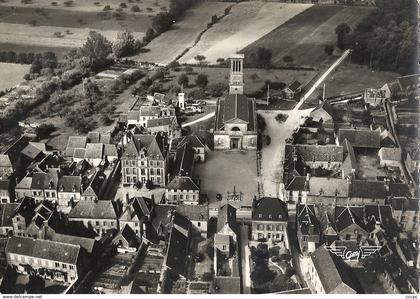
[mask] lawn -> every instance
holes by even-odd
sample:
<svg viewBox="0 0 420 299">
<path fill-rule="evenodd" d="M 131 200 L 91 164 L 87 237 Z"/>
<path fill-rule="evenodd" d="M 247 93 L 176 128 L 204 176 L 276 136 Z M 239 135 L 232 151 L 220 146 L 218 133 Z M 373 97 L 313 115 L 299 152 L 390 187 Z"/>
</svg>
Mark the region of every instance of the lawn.
<svg viewBox="0 0 420 299">
<path fill-rule="evenodd" d="M 216 194 L 221 193 L 224 199 L 227 192 L 233 192 L 234 188 L 239 192 L 243 193 L 242 202 L 228 202 L 237 207 L 245 205 L 251 205 L 253 197 L 257 192 L 256 156 L 256 151 L 213 151 L 207 153 L 206 163 L 195 164 L 195 175 L 200 178 L 200 188 L 202 193 L 207 195 L 211 207 L 217 207 L 222 203 L 216 200 Z"/>
<path fill-rule="evenodd" d="M 273 53 L 272 63 L 277 66 L 284 65 L 283 57 L 288 56 L 294 57 L 291 64 L 301 66 L 318 66 L 324 61 L 327 56 L 324 50 L 325 44 L 335 44 L 336 40 L 336 36 L 334 31 L 337 25 L 344 22 L 353 27 L 371 12 L 373 8 L 361 7 L 329 6 L 321 5 L 323 6 L 313 6 L 295 17 L 255 42 L 245 48 L 243 51 L 247 56 L 253 53 L 257 48 L 261 47 L 270 48 Z"/>
<path fill-rule="evenodd" d="M 0 91 L 4 90 L 4 89 L 16 86 L 16 85 L 25 80 L 23 78 L 24 74 L 28 73 L 30 65 L 24 65 L 9 63 L 0 63 Z"/>
<path fill-rule="evenodd" d="M 194 57 L 199 54 L 205 56 L 207 62 L 214 64 L 219 57 L 225 58 L 259 39 L 298 14 L 310 7 L 311 4 L 266 3 L 258 1 L 250 1 L 236 4 L 232 8 L 230 13 L 212 27 L 212 28 L 205 32 L 198 43 L 180 59 L 180 63 L 195 63 Z"/>
<path fill-rule="evenodd" d="M 194 6 L 190 9 L 183 13 L 183 17 L 178 22 L 174 24 L 172 29 L 163 33 L 149 43 L 145 49 L 149 51 L 136 56 L 136 60 L 152 62 L 162 64 L 166 64 L 172 61 L 187 48 L 193 46 L 194 43 L 200 32 L 205 29 L 210 21 L 212 16 L 216 15 L 220 16 L 224 14 L 224 9 L 230 5 L 229 3 L 211 2 L 204 1 Z"/>
</svg>

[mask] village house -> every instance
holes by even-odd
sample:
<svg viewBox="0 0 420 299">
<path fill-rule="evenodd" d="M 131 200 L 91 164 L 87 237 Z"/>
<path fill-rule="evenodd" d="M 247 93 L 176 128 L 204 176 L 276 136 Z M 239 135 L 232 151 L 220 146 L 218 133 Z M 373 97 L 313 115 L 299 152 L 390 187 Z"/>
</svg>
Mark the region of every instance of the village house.
<svg viewBox="0 0 420 299">
<path fill-rule="evenodd" d="M 420 79 L 419 74 L 414 74 L 410 75 L 404 76 L 398 78 L 394 81 L 386 84 L 381 88 L 385 93 L 385 97 L 393 100 L 394 101 L 402 100 L 411 98 L 418 99 L 419 95 Z"/>
<path fill-rule="evenodd" d="M 172 224 L 171 228 L 170 235 L 165 256 L 163 264 L 165 271 L 170 269 L 185 279 L 187 278 L 188 264 L 189 264 L 188 257 L 190 249 L 191 233 L 191 229 L 192 225 L 190 221 L 185 217 L 178 214 L 179 213 L 174 213 L 172 220 Z"/>
<path fill-rule="evenodd" d="M 166 187 L 165 192 L 166 203 L 176 205 L 180 204 L 191 205 L 198 205 L 200 197 L 200 190 L 197 184 L 191 177 L 187 176 L 175 176 L 169 183 Z"/>
<path fill-rule="evenodd" d="M 0 202 L 3 203 L 9 203 L 15 200 L 15 195 L 12 188 L 11 187 L 11 183 L 9 179 L 0 179 Z"/>
<path fill-rule="evenodd" d="M 99 200 L 101 196 L 105 186 L 104 182 L 105 184 L 106 177 L 104 173 L 100 171 L 96 171 L 89 179 L 88 177 L 88 182 L 86 186 L 83 187 L 84 189 L 81 195 L 81 200 L 86 200 L 95 201 Z"/>
<path fill-rule="evenodd" d="M 152 134 L 156 134 L 160 132 L 164 132 L 165 133 L 172 138 L 176 138 L 180 136 L 181 134 L 180 127 L 175 116 L 171 116 L 169 117 L 164 117 L 156 119 L 151 119 L 147 121 L 147 131 Z"/>
<path fill-rule="evenodd" d="M 350 274 L 350 270 L 343 261 L 342 259 L 329 251 L 323 246 L 321 246 L 311 254 L 308 260 L 308 266 L 305 275 L 311 285 L 311 290 L 318 294 L 356 294 L 357 292 L 356 288 Z"/>
<path fill-rule="evenodd" d="M 32 220 L 35 215 L 35 211 L 36 205 L 34 199 L 29 197 L 25 197 L 19 204 L 12 216 L 13 231 L 14 235 L 20 236 L 24 234 L 27 228 L 30 224 Z"/>
<path fill-rule="evenodd" d="M 285 149 L 285 157 L 293 153 L 294 153 L 300 156 L 304 162 L 310 169 L 314 169 L 321 168 L 329 170 L 338 170 L 342 167 L 344 151 L 343 146 L 331 145 L 296 145 L 286 144 Z"/>
<path fill-rule="evenodd" d="M 117 250 L 124 253 L 127 252 L 136 252 L 140 246 L 141 242 L 141 238 L 137 235 L 129 225 L 124 225 L 114 238 L 112 242 L 112 243 L 118 247 Z"/>
<path fill-rule="evenodd" d="M 187 135 L 189 136 L 185 136 L 178 138 L 172 139 L 170 146 L 170 155 L 174 156 L 178 148 L 182 147 L 186 144 L 189 144 L 194 150 L 194 160 L 198 162 L 204 162 L 206 158 L 206 152 L 208 149 L 204 142 L 201 138 L 196 135 Z"/>
<path fill-rule="evenodd" d="M 166 180 L 167 161 L 166 160 L 167 154 L 166 137 L 161 134 L 153 135 L 147 135 L 135 134 L 132 141 L 127 146 L 121 158 L 122 172 L 122 180 L 124 185 L 135 185 L 138 181 L 144 184 L 148 181 L 155 185 L 161 186 L 165 186 Z"/>
<path fill-rule="evenodd" d="M 46 227 L 47 227 L 53 230 L 57 229 L 61 230 L 62 226 L 64 223 L 61 218 L 54 205 L 53 205 L 46 201 L 44 201 L 36 206 L 34 210 L 35 215 L 33 217 L 31 221 L 22 234 L 24 236 L 36 238 L 41 238 L 44 232 Z"/>
<path fill-rule="evenodd" d="M 103 156 L 103 144 L 99 143 L 88 143 L 86 146 L 85 156 L 84 159 L 90 164 L 94 167 L 98 167 L 101 164 Z"/>
<path fill-rule="evenodd" d="M 344 241 L 351 241 L 355 242 L 360 245 L 364 243 L 368 237 L 368 233 L 364 222 L 363 213 L 363 208 L 353 207 L 345 206 L 347 207 L 335 207 L 335 227 L 340 240 Z"/>
<path fill-rule="evenodd" d="M 274 242 L 272 243 L 283 242 L 288 246 L 287 229 L 287 225 L 288 217 L 286 204 L 278 198 L 264 197 L 254 202 L 254 205 L 252 215 L 252 240 L 257 241 Z"/>
<path fill-rule="evenodd" d="M 93 231 L 101 237 L 105 235 L 108 231 L 113 230 L 118 231 L 118 213 L 117 208 L 115 203 L 111 201 L 101 201 L 103 200 L 95 201 L 82 201 L 84 200 L 78 202 L 68 215 L 69 222 L 75 222 L 82 223 L 84 227 L 91 231 Z"/>
<path fill-rule="evenodd" d="M 7 262 L 9 266 L 17 270 L 18 273 L 29 275 L 33 270 L 42 277 L 68 283 L 74 283 L 87 270 L 84 266 L 84 256 L 83 251 L 79 245 L 70 244 L 45 240 L 35 239 L 25 237 L 13 236 L 7 241 L 6 250 Z"/>
<path fill-rule="evenodd" d="M 58 182 L 58 205 L 63 208 L 70 208 L 81 199 L 82 187 L 82 178 L 79 176 L 62 176 Z"/>
<path fill-rule="evenodd" d="M 31 186 L 31 190 L 32 196 L 36 201 L 36 202 L 40 202 L 44 200 L 57 201 L 57 191 L 59 176 L 60 169 L 56 168 L 49 168 L 46 173 L 42 172 L 37 172 L 33 174 Z"/>
<path fill-rule="evenodd" d="M 0 238 L 4 238 L 8 237 L 13 234 L 13 216 L 15 216 L 20 204 L 18 203 L 4 203 L 0 204 Z"/>
<path fill-rule="evenodd" d="M 402 154 L 400 148 L 393 148 L 383 147 L 379 150 L 378 154 L 380 161 L 381 168 L 382 167 L 400 167 L 401 165 Z"/>
<path fill-rule="evenodd" d="M 300 93 L 302 89 L 302 85 L 299 81 L 295 80 L 287 86 L 282 90 L 283 98 L 289 100 L 290 100 L 294 99 L 296 95 Z"/>
<path fill-rule="evenodd" d="M 7 178 L 11 176 L 14 171 L 12 164 L 8 155 L 4 154 L 1 154 L 0 157 L 0 178 L 6 179 Z"/>
<path fill-rule="evenodd" d="M 403 231 L 407 232 L 413 235 L 413 236 L 417 236 L 420 219 L 419 208 L 419 198 L 392 198 L 389 200 L 392 208 L 392 213 L 393 217 Z"/>
<path fill-rule="evenodd" d="M 248 99 L 243 93 L 243 54 L 237 54 L 231 57 L 230 84 L 229 95 L 224 98 L 218 100 L 215 114 L 216 116 L 214 130 L 214 149 L 218 150 L 231 149 L 241 150 L 242 149 L 256 149 L 257 145 L 257 122 L 256 105 L 254 99 Z"/>
<path fill-rule="evenodd" d="M 379 89 L 375 89 L 367 88 L 364 92 L 363 98 L 365 103 L 372 107 L 376 107 L 380 105 L 382 105 L 383 102 L 386 98 L 386 94 L 385 90 Z"/>
<path fill-rule="evenodd" d="M 355 148 L 375 149 L 379 149 L 381 140 L 380 136 L 380 132 L 377 130 L 362 129 L 350 128 L 339 128 L 336 141 L 337 145 L 342 145 L 345 139 Z"/>
<path fill-rule="evenodd" d="M 209 210 L 208 205 L 181 205 L 176 206 L 176 212 L 190 220 L 192 224 L 192 228 L 197 231 L 200 232 L 203 237 L 207 238 L 208 223 L 209 217 Z"/>
<path fill-rule="evenodd" d="M 125 209 L 119 219 L 121 229 L 125 227 L 125 226 L 129 226 L 136 235 L 141 238 L 145 233 L 146 228 L 145 223 L 151 220 L 154 215 L 154 207 L 155 207 L 153 199 L 148 198 L 144 197 L 133 197 L 135 198 L 129 199 Z"/>
<path fill-rule="evenodd" d="M 321 228 L 318 220 L 315 215 L 315 205 L 299 205 L 297 213 L 297 236 L 300 248 L 302 253 L 309 253 L 314 252 L 321 242 Z"/>
<path fill-rule="evenodd" d="M 310 113 L 309 117 L 310 117 L 312 121 L 320 123 L 329 123 L 333 121 L 334 120 L 334 116 L 335 114 L 334 109 L 331 104 L 327 101 L 323 101 L 321 105 L 316 108 L 312 111 Z"/>
<path fill-rule="evenodd" d="M 87 141 L 87 137 L 85 136 L 69 136 L 66 148 L 64 155 L 66 157 L 73 157 L 75 149 L 85 149 L 86 147 Z"/>
</svg>

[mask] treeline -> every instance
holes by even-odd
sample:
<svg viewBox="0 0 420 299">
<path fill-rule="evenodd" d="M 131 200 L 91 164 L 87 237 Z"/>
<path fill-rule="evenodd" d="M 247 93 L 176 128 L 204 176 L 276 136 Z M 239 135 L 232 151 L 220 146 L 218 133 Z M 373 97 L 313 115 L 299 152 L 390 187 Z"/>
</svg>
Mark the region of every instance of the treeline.
<svg viewBox="0 0 420 299">
<path fill-rule="evenodd" d="M 366 64 L 375 69 L 387 71 L 394 71 L 404 75 L 418 72 L 417 65 L 417 35 L 416 31 L 417 23 L 417 5 L 415 0 L 376 0 L 377 8 L 355 28 L 351 30 L 348 25 L 344 24 L 339 25 L 336 29 L 337 39 L 337 46 L 342 49 L 353 49 L 352 60 L 357 63 Z"/>
<path fill-rule="evenodd" d="M 42 53 L 38 53 L 36 54 L 31 52 L 27 53 L 23 52 L 16 53 L 15 51 L 2 51 L 0 54 L 0 62 L 12 63 L 25 64 L 31 64 L 35 61 L 39 61 L 45 67 L 55 68 L 57 65 L 57 58 L 54 52 L 49 51 Z"/>
</svg>

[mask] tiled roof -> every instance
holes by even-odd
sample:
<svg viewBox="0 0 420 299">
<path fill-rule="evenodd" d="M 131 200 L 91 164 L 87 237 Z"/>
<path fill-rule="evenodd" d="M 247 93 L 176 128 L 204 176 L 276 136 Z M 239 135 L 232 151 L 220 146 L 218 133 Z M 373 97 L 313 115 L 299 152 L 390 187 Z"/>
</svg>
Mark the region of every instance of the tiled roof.
<svg viewBox="0 0 420 299">
<path fill-rule="evenodd" d="M 89 132 L 87 136 L 88 142 L 91 143 L 99 143 L 100 137 L 100 133 L 98 132 Z"/>
<path fill-rule="evenodd" d="M 299 205 L 297 215 L 298 227 L 303 235 L 319 235 L 320 233 L 320 225 L 315 215 L 315 210 L 314 205 Z"/>
<path fill-rule="evenodd" d="M 411 197 L 412 195 L 410 191 L 410 189 L 408 185 L 404 183 L 389 183 L 389 188 L 388 195 L 395 197 Z"/>
<path fill-rule="evenodd" d="M 351 181 L 350 190 L 350 197 L 357 198 L 363 198 L 382 199 L 386 198 L 387 194 L 386 188 L 384 182 L 380 181 L 371 181 L 357 180 L 353 180 Z"/>
<path fill-rule="evenodd" d="M 399 84 L 401 89 L 406 90 L 412 90 L 416 89 L 419 85 L 420 83 L 420 79 L 419 74 L 411 74 L 413 75 L 409 75 L 400 77 L 397 79 L 398 83 Z"/>
<path fill-rule="evenodd" d="M 420 201 L 418 198 L 391 198 L 391 202 L 390 203 L 392 207 L 393 210 L 402 211 L 419 211 L 419 207 Z"/>
<path fill-rule="evenodd" d="M 67 144 L 67 148 L 85 148 L 86 146 L 87 141 L 87 137 L 83 136 L 69 136 L 68 142 Z"/>
<path fill-rule="evenodd" d="M 331 197 L 349 197 L 349 184 L 347 180 L 343 179 L 336 178 L 318 177 L 311 177 L 309 181 L 309 193 L 312 195 Z"/>
<path fill-rule="evenodd" d="M 350 287 L 352 287 L 352 283 L 349 274 L 346 270 L 345 265 L 341 259 L 328 251 L 324 246 L 321 246 L 311 254 L 311 258 L 322 285 L 326 294 L 334 293 L 337 288 L 344 283 Z"/>
<path fill-rule="evenodd" d="M 195 191 L 200 189 L 197 185 L 190 177 L 186 176 L 175 176 L 166 187 L 167 190 L 193 190 Z"/>
<path fill-rule="evenodd" d="M 176 120 L 176 117 L 172 116 L 171 117 L 167 117 L 152 119 L 147 120 L 147 126 L 148 128 L 164 126 L 169 126 L 175 124 Z"/>
<path fill-rule="evenodd" d="M 176 209 L 176 212 L 192 221 L 208 221 L 209 217 L 209 209 L 207 205 L 178 205 Z"/>
<path fill-rule="evenodd" d="M 21 151 L 21 154 L 23 154 L 32 159 L 34 159 L 40 154 L 43 152 L 40 148 L 30 143 Z"/>
<path fill-rule="evenodd" d="M 194 149 L 188 144 L 184 144 L 184 146 L 180 147 L 176 152 L 174 164 L 174 169 L 173 173 L 174 175 L 185 176 L 192 176 L 194 163 Z"/>
<path fill-rule="evenodd" d="M 51 241 L 59 242 L 64 243 L 76 245 L 78 245 L 85 249 L 88 253 L 92 253 L 93 250 L 95 245 L 95 239 L 83 237 L 68 235 L 64 234 L 54 233 L 52 237 L 51 236 Z"/>
<path fill-rule="evenodd" d="M 353 147 L 360 148 L 375 148 L 380 149 L 380 132 L 376 130 L 359 129 L 349 128 L 340 128 L 338 132 L 338 139 L 341 145 L 346 139 L 351 143 Z"/>
<path fill-rule="evenodd" d="M 154 158 L 158 156 L 162 159 L 166 156 L 166 152 L 164 149 L 164 138 L 160 134 L 156 135 L 135 134 L 132 141 L 128 145 L 122 156 L 124 158 L 129 158 L 138 157 L 140 150 L 144 150 L 146 156 L 152 157 L 153 156 Z"/>
<path fill-rule="evenodd" d="M 114 206 L 111 201 L 100 200 L 98 201 L 84 200 L 78 202 L 75 207 L 71 210 L 68 216 L 70 220 L 71 219 L 117 219 L 117 214 Z"/>
<path fill-rule="evenodd" d="M 341 207 L 336 207 L 336 212 L 335 210 L 336 215 L 335 220 L 335 226 L 339 232 L 345 229 L 351 225 L 354 224 L 358 225 L 361 229 L 366 230 L 365 225 L 363 221 L 363 217 L 362 220 L 353 209 L 352 207 L 346 207 L 343 209 L 339 208 Z"/>
<path fill-rule="evenodd" d="M 308 179 L 304 176 L 295 176 L 291 181 L 286 187 L 286 190 L 291 191 L 304 191 L 306 188 L 306 179 Z M 308 187 L 309 189 L 309 184 Z"/>
<path fill-rule="evenodd" d="M 160 113 L 160 107 L 156 106 L 141 106 L 139 115 L 142 116 L 152 116 L 159 117 Z"/>
<path fill-rule="evenodd" d="M 86 149 L 84 148 L 75 148 L 73 152 L 73 158 L 80 159 L 84 159 L 86 154 Z"/>
<path fill-rule="evenodd" d="M 0 167 L 12 167 L 12 164 L 10 160 L 8 155 L 4 154 L 0 154 Z"/>
<path fill-rule="evenodd" d="M 195 148 L 198 147 L 204 147 L 204 141 L 203 141 L 196 135 L 189 135 L 182 137 L 173 139 L 171 143 L 171 150 L 176 149 L 183 146 L 186 143 Z"/>
<path fill-rule="evenodd" d="M 94 174 L 94 175 L 89 183 L 89 184 L 83 192 L 82 196 L 99 196 L 100 191 L 103 184 L 106 178 L 104 174 L 98 171 Z"/>
<path fill-rule="evenodd" d="M 88 143 L 86 146 L 85 159 L 102 159 L 104 145 L 101 143 Z"/>
<path fill-rule="evenodd" d="M 106 144 L 104 145 L 110 144 L 111 140 L 111 135 L 109 134 L 101 134 L 100 136 L 99 143 L 101 143 Z"/>
<path fill-rule="evenodd" d="M 4 204 L 0 204 L 0 227 L 9 227 L 13 226 L 12 222 L 12 218 L 15 214 L 19 206 L 19 204 L 17 203 L 6 203 Z"/>
<path fill-rule="evenodd" d="M 40 190 L 49 189 L 56 189 L 58 185 L 58 169 L 48 169 L 47 173 L 40 172 L 34 173 L 32 178 L 31 189 L 36 189 Z"/>
<path fill-rule="evenodd" d="M 281 222 L 287 221 L 287 207 L 284 202 L 277 198 L 267 197 L 259 199 L 256 205 L 252 214 L 252 220 L 261 221 L 283 221 Z"/>
<path fill-rule="evenodd" d="M 116 146 L 113 144 L 104 144 L 104 156 L 107 156 L 118 157 L 118 152 Z"/>
<path fill-rule="evenodd" d="M 400 162 L 401 160 L 401 149 L 399 148 L 391 148 L 383 147 L 379 150 L 378 154 L 381 160 L 390 161 L 396 161 Z"/>
<path fill-rule="evenodd" d="M 312 161 L 319 162 L 343 162 L 343 147 L 334 145 L 291 145 L 287 144 L 286 146 L 285 153 L 286 155 L 293 151 L 293 148 L 295 148 L 296 152 L 300 154 L 305 162 L 309 165 Z"/>
<path fill-rule="evenodd" d="M 82 180 L 80 176 L 63 176 L 59 179 L 58 186 L 58 191 L 63 192 L 80 192 L 81 190 L 81 186 Z"/>
<path fill-rule="evenodd" d="M 120 221 L 140 221 L 145 217 L 150 217 L 152 212 L 153 206 L 153 200 L 149 198 L 143 197 L 134 197 L 130 202 L 130 203 L 126 209 L 123 213 L 120 218 Z"/>
<path fill-rule="evenodd" d="M 288 87 L 288 88 L 294 92 L 295 92 L 300 88 L 302 84 L 298 81 L 296 80 L 292 82 Z"/>
<path fill-rule="evenodd" d="M 22 255 L 44 259 L 54 261 L 71 264 L 76 264 L 78 259 L 80 249 L 80 245 L 75 245 L 45 240 L 28 238 L 24 237 L 12 236 L 14 237 L 9 238 L 8 242 L 6 246 L 6 252 L 15 254 Z"/>
<path fill-rule="evenodd" d="M 216 113 L 216 119 L 215 123 L 216 127 L 216 130 L 220 130 L 224 128 L 225 123 L 232 121 L 238 121 L 243 122 L 248 124 L 248 130 L 254 132 L 256 124 L 254 123 L 255 115 L 255 105 L 254 100 L 248 99 L 245 95 L 235 94 L 229 94 L 226 98 L 218 100 L 218 105 Z"/>
<path fill-rule="evenodd" d="M 7 179 L 0 179 L 0 190 L 9 190 L 10 181 Z"/>
<path fill-rule="evenodd" d="M 376 222 L 377 221 L 386 229 L 392 227 L 393 222 L 394 220 L 392 214 L 391 206 L 387 205 L 365 205 L 364 208 L 364 213 L 367 221 L 371 222 L 372 221 Z"/>
</svg>

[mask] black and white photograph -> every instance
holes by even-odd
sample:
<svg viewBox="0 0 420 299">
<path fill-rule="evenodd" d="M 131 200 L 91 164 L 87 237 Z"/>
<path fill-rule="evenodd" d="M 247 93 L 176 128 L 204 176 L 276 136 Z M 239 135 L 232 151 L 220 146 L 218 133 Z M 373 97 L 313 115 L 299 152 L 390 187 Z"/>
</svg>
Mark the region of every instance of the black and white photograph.
<svg viewBox="0 0 420 299">
<path fill-rule="evenodd" d="M 352 298 L 364 294 L 416 299 L 419 293 L 420 104 L 419 49 L 420 0 L 0 0 L 0 296 L 7 298 L 35 298 L 80 295 L 84 297 L 175 294 L 204 295 L 214 294 L 245 295 L 271 294 L 293 298 L 337 294 Z"/>
</svg>

